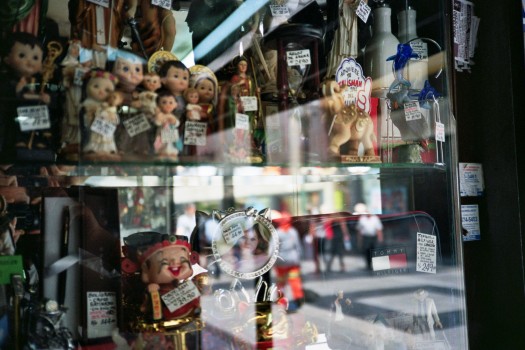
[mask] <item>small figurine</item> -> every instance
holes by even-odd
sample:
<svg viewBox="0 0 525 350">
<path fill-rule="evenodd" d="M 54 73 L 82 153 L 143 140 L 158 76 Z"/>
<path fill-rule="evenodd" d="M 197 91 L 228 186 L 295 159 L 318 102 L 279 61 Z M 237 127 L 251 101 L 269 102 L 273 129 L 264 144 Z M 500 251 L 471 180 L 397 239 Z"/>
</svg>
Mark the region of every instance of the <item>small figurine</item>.
<svg viewBox="0 0 525 350">
<path fill-rule="evenodd" d="M 200 294 L 208 292 L 208 277 L 206 272 L 196 272 L 203 269 L 198 266 L 199 256 L 191 247 L 190 242 L 187 236 L 161 234 L 157 232 L 139 232 L 124 238 L 124 250 L 126 258 L 123 262 L 123 272 L 132 273 L 139 267 L 142 282 L 147 285 L 145 298 L 140 310 L 146 315 L 145 322 L 158 322 L 174 320 L 190 322 L 200 314 Z M 131 294 L 134 291 L 126 291 Z"/>
<path fill-rule="evenodd" d="M 178 106 L 174 113 L 180 120 L 182 118 L 185 111 L 185 107 L 186 103 L 183 96 L 184 91 L 189 87 L 190 77 L 190 71 L 181 61 L 171 60 L 163 63 L 158 72 L 161 79 L 162 86 L 171 92 L 175 96 Z"/>
<path fill-rule="evenodd" d="M 200 120 L 200 115 L 202 108 L 199 104 L 198 106 L 199 96 L 198 91 L 194 88 L 189 88 L 184 91 L 184 98 L 186 102 L 186 115 L 185 113 L 186 120 L 196 121 Z"/>
<path fill-rule="evenodd" d="M 114 137 L 114 133 L 116 128 L 119 123 L 119 118 L 117 112 L 117 107 L 121 105 L 123 101 L 123 97 L 121 93 L 115 93 L 115 86 L 118 81 L 118 79 L 110 73 L 100 70 L 94 70 L 91 74 L 86 86 L 86 92 L 87 98 L 82 102 L 83 116 L 83 151 L 84 157 L 95 159 L 119 159 L 116 154 L 117 150 Z"/>
<path fill-rule="evenodd" d="M 14 156 L 14 151 L 10 149 L 15 145 L 17 149 L 23 149 L 30 150 L 34 148 L 38 150 L 50 150 L 52 145 L 51 118 L 47 105 L 51 102 L 51 97 L 45 90 L 45 82 L 42 75 L 43 65 L 43 46 L 36 36 L 26 33 L 19 32 L 8 35 L 3 54 L 3 61 L 7 72 L 0 78 L 0 94 L 7 103 L 1 105 L 0 122 L 0 152 L 4 146 L 7 152 Z M 29 128 L 18 119 L 18 107 L 32 107 L 39 106 L 38 113 L 32 120 L 41 124 L 41 128 L 35 129 L 32 122 Z M 5 130 L 11 130 L 8 134 Z M 20 121 L 19 125 L 16 121 Z"/>
<path fill-rule="evenodd" d="M 408 62 L 412 58 L 419 58 L 418 54 L 413 52 L 413 50 L 410 44 L 398 44 L 397 51 L 396 55 L 391 56 L 387 58 L 387 61 L 393 61 L 396 78 L 392 85 L 402 84 L 406 85 L 410 87 L 411 83 L 403 77 L 403 72 Z"/>
<path fill-rule="evenodd" d="M 153 72 L 149 72 L 145 74 L 144 75 L 142 85 L 143 86 L 145 90 L 154 92 L 160 89 L 162 85 L 161 84 L 160 76 L 157 74 Z"/>
<path fill-rule="evenodd" d="M 175 157 L 178 155 L 178 150 L 175 146 L 175 144 L 179 139 L 179 134 L 178 129 L 180 122 L 178 118 L 173 113 L 177 106 L 176 98 L 170 93 L 166 91 L 158 95 L 157 100 L 158 111 L 156 112 L 154 122 L 157 127 L 156 135 L 154 145 L 155 153 L 160 156 Z"/>
</svg>

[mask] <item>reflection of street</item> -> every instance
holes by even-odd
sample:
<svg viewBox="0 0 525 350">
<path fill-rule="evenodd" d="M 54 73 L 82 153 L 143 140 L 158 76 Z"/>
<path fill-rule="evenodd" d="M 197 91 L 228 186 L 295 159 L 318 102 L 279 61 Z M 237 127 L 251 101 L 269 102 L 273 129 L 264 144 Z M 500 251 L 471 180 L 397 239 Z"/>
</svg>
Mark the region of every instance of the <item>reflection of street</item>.
<svg viewBox="0 0 525 350">
<path fill-rule="evenodd" d="M 457 284 L 461 279 L 457 269 L 440 266 L 436 274 L 417 273 L 413 271 L 407 273 L 388 276 L 376 276 L 366 268 L 366 263 L 361 255 L 345 255 L 345 264 L 348 271 L 344 273 L 334 272 L 328 275 L 316 274 L 314 261 L 302 261 L 301 268 L 305 293 L 305 304 L 296 312 L 287 314 L 296 331 L 300 331 L 299 327 L 308 321 L 316 325 L 319 332 L 318 343 L 306 346 L 307 350 L 328 349 L 452 349 L 466 348 L 465 339 L 466 325 L 461 322 L 464 309 L 458 308 L 458 301 L 464 297 Z M 443 329 L 435 328 L 435 339 L 431 338 L 430 332 L 422 335 L 413 333 L 414 325 L 414 292 L 421 288 L 425 289 L 434 300 Z M 339 290 L 344 293 L 344 298 L 351 299 L 351 306 L 343 308 L 344 318 L 334 323 L 335 316 L 330 311 Z M 228 289 L 232 278 L 222 275 L 215 283 L 214 289 L 219 288 Z M 241 281 L 248 292 L 253 291 L 255 281 Z M 215 327 L 221 327 L 222 321 L 213 322 Z M 272 282 L 276 281 L 272 275 Z"/>
</svg>

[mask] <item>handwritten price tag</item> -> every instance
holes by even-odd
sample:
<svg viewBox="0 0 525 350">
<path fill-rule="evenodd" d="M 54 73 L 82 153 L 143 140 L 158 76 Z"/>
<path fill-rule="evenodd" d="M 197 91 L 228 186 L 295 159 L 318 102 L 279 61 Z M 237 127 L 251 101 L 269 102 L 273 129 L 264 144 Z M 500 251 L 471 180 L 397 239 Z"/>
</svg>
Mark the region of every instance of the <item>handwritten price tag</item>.
<svg viewBox="0 0 525 350">
<path fill-rule="evenodd" d="M 419 108 L 419 102 L 415 101 L 413 102 L 409 102 L 404 104 L 404 108 L 405 118 L 407 122 L 422 119 L 422 114 Z"/>
<path fill-rule="evenodd" d="M 222 235 L 227 244 L 232 246 L 237 242 L 239 238 L 243 236 L 244 232 L 241 226 L 242 225 L 236 224 L 223 229 Z"/>
<path fill-rule="evenodd" d="M 183 142 L 185 145 L 189 145 L 206 146 L 206 133 L 207 123 L 204 122 L 188 121 L 185 123 L 184 138 Z"/>
<path fill-rule="evenodd" d="M 417 232 L 417 244 L 416 271 L 420 272 L 436 274 L 436 260 L 437 244 L 437 240 L 436 236 Z"/>
<path fill-rule="evenodd" d="M 290 12 L 287 6 L 285 5 L 270 5 L 271 15 L 274 17 L 288 17 L 290 16 Z"/>
<path fill-rule="evenodd" d="M 49 129 L 51 125 L 48 109 L 46 105 L 39 105 L 37 106 L 23 106 L 17 108 L 18 121 L 19 121 L 21 131 L 27 131 Z"/>
<path fill-rule="evenodd" d="M 126 130 L 130 137 L 133 137 L 137 135 L 150 129 L 151 126 L 145 114 L 142 113 L 123 121 L 123 124 Z"/>
<path fill-rule="evenodd" d="M 235 127 L 235 128 L 245 130 L 249 130 L 249 116 L 245 114 L 237 113 L 236 112 Z"/>
<path fill-rule="evenodd" d="M 116 295 L 114 292 L 96 291 L 87 292 L 87 316 L 88 320 L 87 324 L 88 328 L 88 338 L 95 338 L 107 336 L 110 336 L 112 331 L 116 324 L 116 316 L 117 312 L 116 307 Z"/>
<path fill-rule="evenodd" d="M 294 51 L 288 51 L 286 52 L 287 58 L 287 62 L 288 66 L 300 66 L 307 65 L 311 64 L 310 50 L 296 50 Z"/>
<path fill-rule="evenodd" d="M 435 136 L 436 140 L 441 142 L 445 142 L 445 127 L 443 123 L 437 122 L 436 121 Z"/>
<path fill-rule="evenodd" d="M 171 313 L 187 304 L 201 295 L 195 284 L 190 280 L 183 283 L 176 288 L 165 294 L 161 296 L 164 303 Z"/>
<path fill-rule="evenodd" d="M 365 1 L 361 0 L 356 10 L 356 13 L 359 18 L 365 23 L 366 23 L 368 18 L 371 11 L 371 8 Z"/>
<path fill-rule="evenodd" d="M 113 136 L 116 129 L 116 125 L 100 117 L 96 117 L 91 126 L 90 129 L 94 132 L 104 136 L 109 137 Z"/>
<path fill-rule="evenodd" d="M 172 0 L 152 0 L 152 5 L 161 7 L 162 8 L 169 10 L 171 10 L 172 4 Z"/>
<path fill-rule="evenodd" d="M 253 111 L 257 111 L 258 110 L 257 99 L 255 96 L 241 96 L 241 101 L 245 112 Z"/>
</svg>

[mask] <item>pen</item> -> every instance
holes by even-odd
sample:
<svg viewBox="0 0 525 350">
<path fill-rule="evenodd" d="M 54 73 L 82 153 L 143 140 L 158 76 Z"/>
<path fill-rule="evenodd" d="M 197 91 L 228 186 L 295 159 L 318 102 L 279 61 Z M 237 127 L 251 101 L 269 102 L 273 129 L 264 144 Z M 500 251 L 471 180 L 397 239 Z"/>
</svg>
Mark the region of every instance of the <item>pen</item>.
<svg viewBox="0 0 525 350">
<path fill-rule="evenodd" d="M 62 232 L 60 254 L 60 259 L 65 257 L 68 255 L 69 241 L 70 237 L 69 236 L 70 233 L 69 226 L 70 217 L 69 206 L 65 206 L 63 210 L 62 225 Z M 57 300 L 59 305 L 63 305 L 65 301 L 66 288 L 67 274 L 67 270 L 60 272 L 58 278 L 58 282 L 57 286 L 58 292 Z"/>
</svg>

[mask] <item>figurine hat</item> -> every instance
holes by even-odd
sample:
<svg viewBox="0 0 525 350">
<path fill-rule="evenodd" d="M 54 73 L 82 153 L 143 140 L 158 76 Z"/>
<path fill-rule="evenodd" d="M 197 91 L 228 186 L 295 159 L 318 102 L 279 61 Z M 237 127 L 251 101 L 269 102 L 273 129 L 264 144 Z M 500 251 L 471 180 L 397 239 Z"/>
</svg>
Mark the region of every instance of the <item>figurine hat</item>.
<svg viewBox="0 0 525 350">
<path fill-rule="evenodd" d="M 123 247 L 124 253 L 126 257 L 140 266 L 145 262 L 156 252 L 161 249 L 168 247 L 179 246 L 188 249 L 188 252 L 191 252 L 191 247 L 187 237 L 180 235 L 172 235 L 151 231 L 147 231 L 143 232 L 137 232 L 123 239 L 125 246 Z"/>
</svg>

